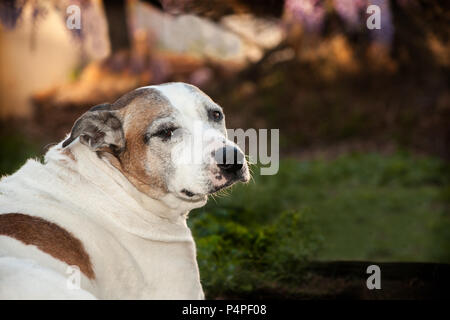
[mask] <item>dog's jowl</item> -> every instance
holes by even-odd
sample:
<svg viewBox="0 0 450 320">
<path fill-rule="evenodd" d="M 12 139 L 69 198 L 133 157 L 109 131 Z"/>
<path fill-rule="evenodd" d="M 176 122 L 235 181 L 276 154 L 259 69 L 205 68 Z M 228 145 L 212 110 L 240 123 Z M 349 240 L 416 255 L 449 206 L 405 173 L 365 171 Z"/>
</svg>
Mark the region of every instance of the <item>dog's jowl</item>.
<svg viewBox="0 0 450 320">
<path fill-rule="evenodd" d="M 46 153 L 44 163 L 31 159 L 15 174 L 3 178 L 0 183 L 0 299 L 136 299 L 203 299 L 203 294 L 196 258 L 195 243 L 185 221 L 190 210 L 205 205 L 208 195 L 239 181 L 248 182 L 249 170 L 241 149 L 227 138 L 224 115 L 222 108 L 196 87 L 182 83 L 170 83 L 140 88 L 126 94 L 115 102 L 95 106 L 76 120 L 69 135 Z M 67 269 L 80 271 L 80 288 L 68 285 Z"/>
</svg>

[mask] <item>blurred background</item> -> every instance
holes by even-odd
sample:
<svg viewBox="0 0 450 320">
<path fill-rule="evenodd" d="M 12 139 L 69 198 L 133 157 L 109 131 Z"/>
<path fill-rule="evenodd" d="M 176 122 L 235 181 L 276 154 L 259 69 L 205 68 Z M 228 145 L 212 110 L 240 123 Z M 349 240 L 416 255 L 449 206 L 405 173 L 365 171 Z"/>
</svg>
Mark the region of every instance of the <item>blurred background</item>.
<svg viewBox="0 0 450 320">
<path fill-rule="evenodd" d="M 189 223 L 196 239 L 201 277 L 207 298 L 393 298 L 402 297 L 413 298 L 436 295 L 436 278 L 450 270 L 450 214 L 449 210 L 450 106 L 449 78 L 450 58 L 449 28 L 450 16 L 449 2 L 432 0 L 268 0 L 183 0 L 123 1 L 79 0 L 8 0 L 0 2 L 0 175 L 12 174 L 30 157 L 42 157 L 49 146 L 63 139 L 77 117 L 94 105 L 114 100 L 136 87 L 172 81 L 184 81 L 198 86 L 222 106 L 226 114 L 228 128 L 280 129 L 280 170 L 275 176 L 261 176 L 255 163 L 253 181 L 247 186 L 235 186 L 226 194 L 215 196 L 206 207 L 191 212 Z M 372 263 L 380 264 L 384 276 L 382 292 L 369 292 L 365 286 L 365 268 Z M 365 11 L 373 3 L 381 9 L 381 29 L 369 30 L 365 24 L 370 15 Z M 72 28 L 77 22 L 78 7 L 80 28 Z"/>
</svg>

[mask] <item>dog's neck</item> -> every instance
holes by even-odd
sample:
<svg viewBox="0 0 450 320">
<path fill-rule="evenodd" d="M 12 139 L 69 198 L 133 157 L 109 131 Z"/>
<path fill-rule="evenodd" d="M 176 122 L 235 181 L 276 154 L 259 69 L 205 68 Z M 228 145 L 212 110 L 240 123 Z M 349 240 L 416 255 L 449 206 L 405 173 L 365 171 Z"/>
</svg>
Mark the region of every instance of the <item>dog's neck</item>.
<svg viewBox="0 0 450 320">
<path fill-rule="evenodd" d="M 118 170 L 105 159 L 99 157 L 86 146 L 75 140 L 69 147 L 64 148 L 59 144 L 51 148 L 46 155 L 46 161 L 49 166 L 64 167 L 84 178 L 90 187 L 103 194 L 108 198 L 102 206 L 106 205 L 114 221 L 130 232 L 149 239 L 164 241 L 190 241 L 192 238 L 186 222 L 189 211 L 204 204 L 189 203 L 176 197 L 171 194 L 167 194 L 160 199 L 154 199 L 137 190 L 131 182 Z M 154 226 L 158 226 L 156 231 Z"/>
</svg>

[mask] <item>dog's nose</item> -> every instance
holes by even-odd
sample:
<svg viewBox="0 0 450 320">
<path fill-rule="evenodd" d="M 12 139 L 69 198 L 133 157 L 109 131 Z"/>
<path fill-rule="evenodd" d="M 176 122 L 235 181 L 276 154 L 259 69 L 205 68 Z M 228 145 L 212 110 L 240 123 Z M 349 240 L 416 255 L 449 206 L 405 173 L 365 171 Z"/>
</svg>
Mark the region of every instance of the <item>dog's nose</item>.
<svg viewBox="0 0 450 320">
<path fill-rule="evenodd" d="M 229 173 L 235 173 L 239 171 L 243 166 L 244 159 L 244 155 L 235 147 L 231 146 L 227 146 L 223 148 L 216 151 L 215 156 L 217 163 L 218 167 L 223 171 Z"/>
</svg>

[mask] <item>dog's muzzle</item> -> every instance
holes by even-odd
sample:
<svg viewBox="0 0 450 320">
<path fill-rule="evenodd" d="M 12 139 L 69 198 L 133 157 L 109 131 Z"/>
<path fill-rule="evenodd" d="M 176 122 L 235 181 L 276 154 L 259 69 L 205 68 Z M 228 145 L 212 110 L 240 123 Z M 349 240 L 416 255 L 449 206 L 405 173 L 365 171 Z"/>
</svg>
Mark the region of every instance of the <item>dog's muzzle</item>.
<svg viewBox="0 0 450 320">
<path fill-rule="evenodd" d="M 244 154 L 237 147 L 228 145 L 215 150 L 211 154 L 213 157 L 214 163 L 213 168 L 210 168 L 211 172 L 211 180 L 209 184 L 209 189 L 206 194 L 212 194 L 220 190 L 230 186 L 238 181 L 247 182 L 249 181 L 250 177 L 248 168 Z M 198 193 L 183 188 L 180 193 L 191 201 L 205 195 Z"/>
<path fill-rule="evenodd" d="M 233 146 L 226 146 L 222 148 L 215 151 L 215 158 L 218 167 L 227 180 L 231 182 L 244 179 L 243 170 L 245 158 L 242 152 Z"/>
</svg>

